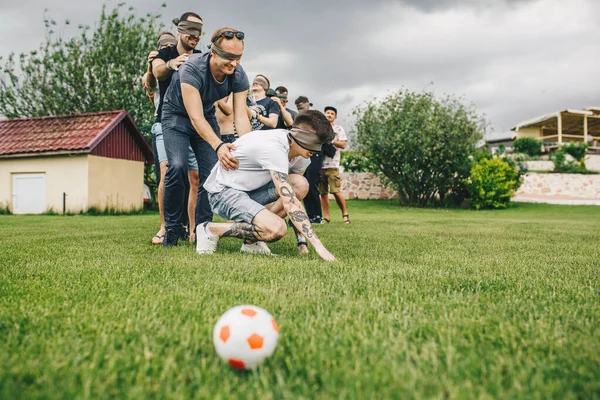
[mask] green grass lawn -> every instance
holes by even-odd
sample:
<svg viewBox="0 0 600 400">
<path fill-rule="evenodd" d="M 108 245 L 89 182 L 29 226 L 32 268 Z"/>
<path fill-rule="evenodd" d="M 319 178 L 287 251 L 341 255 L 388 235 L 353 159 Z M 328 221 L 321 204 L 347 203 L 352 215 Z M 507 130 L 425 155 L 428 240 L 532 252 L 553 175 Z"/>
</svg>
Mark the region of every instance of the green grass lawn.
<svg viewBox="0 0 600 400">
<path fill-rule="evenodd" d="M 376 399 L 401 398 L 486 398 L 561 399 L 600 398 L 600 208 L 518 204 L 506 211 L 426 210 L 397 207 L 393 202 L 350 201 L 351 226 L 343 225 L 336 204 L 333 223 L 316 227 L 319 236 L 340 262 L 332 264 L 321 262 L 313 251 L 305 259 L 297 256 L 291 230 L 283 240 L 270 246 L 280 257 L 241 255 L 236 239 L 221 240 L 217 255 L 198 256 L 189 244 L 168 250 L 149 244 L 158 227 L 158 214 L 130 216 L 0 216 L 0 398 L 233 398 L 277 399 L 348 398 Z M 280 341 L 274 355 L 255 372 L 236 372 L 217 357 L 212 345 L 212 328 L 221 314 L 232 306 L 247 303 L 263 307 L 274 315 L 280 327 Z"/>
</svg>

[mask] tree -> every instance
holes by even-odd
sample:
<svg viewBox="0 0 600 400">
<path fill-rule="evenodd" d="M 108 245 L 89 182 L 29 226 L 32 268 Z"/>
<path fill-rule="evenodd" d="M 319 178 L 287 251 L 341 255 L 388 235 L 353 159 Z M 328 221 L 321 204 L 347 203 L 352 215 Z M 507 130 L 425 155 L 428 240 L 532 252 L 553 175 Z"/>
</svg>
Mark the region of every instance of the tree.
<svg viewBox="0 0 600 400">
<path fill-rule="evenodd" d="M 46 116 L 119 109 L 127 110 L 141 130 L 147 135 L 153 119 L 153 111 L 140 84 L 140 78 L 146 67 L 146 58 L 149 51 L 154 49 L 158 32 L 162 27 L 158 21 L 160 15 L 135 16 L 131 6 L 126 15 L 120 15 L 125 3 L 120 3 L 109 12 L 104 4 L 95 31 L 91 32 L 89 26 L 78 25 L 79 34 L 67 41 L 55 33 L 56 21 L 45 18 L 46 40 L 39 49 L 19 54 L 17 66 L 15 54 L 11 53 L 6 60 L 0 59 L 0 113 L 9 118 Z M 71 25 L 67 19 L 65 26 Z"/>
<path fill-rule="evenodd" d="M 369 167 L 373 172 L 382 175 L 390 181 L 398 192 L 401 200 L 407 205 L 424 206 L 445 205 L 453 201 L 459 203 L 467 195 L 466 182 L 471 170 L 472 158 L 476 142 L 481 138 L 486 126 L 484 119 L 477 114 L 472 106 L 467 106 L 453 97 L 449 96 L 437 101 L 431 93 L 414 93 L 403 89 L 396 93 L 388 96 L 381 101 L 374 100 L 353 110 L 357 119 L 356 130 L 359 149 L 364 156 L 369 158 Z"/>
</svg>

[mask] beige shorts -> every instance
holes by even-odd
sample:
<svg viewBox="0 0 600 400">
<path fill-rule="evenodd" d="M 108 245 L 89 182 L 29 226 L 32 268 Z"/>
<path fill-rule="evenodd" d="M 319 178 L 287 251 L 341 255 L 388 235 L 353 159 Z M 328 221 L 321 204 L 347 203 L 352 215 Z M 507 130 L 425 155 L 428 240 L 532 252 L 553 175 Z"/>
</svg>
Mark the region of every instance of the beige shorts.
<svg viewBox="0 0 600 400">
<path fill-rule="evenodd" d="M 341 191 L 341 179 L 338 168 L 329 168 L 327 169 L 323 169 L 319 184 L 319 193 L 322 195 L 326 195 L 329 193 L 337 193 Z"/>
</svg>

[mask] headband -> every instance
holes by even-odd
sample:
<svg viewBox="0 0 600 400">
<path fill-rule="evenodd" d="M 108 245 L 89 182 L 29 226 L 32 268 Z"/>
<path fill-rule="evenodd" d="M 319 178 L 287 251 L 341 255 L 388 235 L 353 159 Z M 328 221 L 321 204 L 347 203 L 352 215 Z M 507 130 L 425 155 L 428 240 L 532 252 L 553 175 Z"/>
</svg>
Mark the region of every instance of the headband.
<svg viewBox="0 0 600 400">
<path fill-rule="evenodd" d="M 171 45 L 175 45 L 177 44 L 177 40 L 172 36 L 168 34 L 163 34 L 159 39 L 157 44 L 159 49 L 165 46 Z"/>
<path fill-rule="evenodd" d="M 242 56 L 241 54 L 234 54 L 227 52 L 220 48 L 217 44 L 213 43 L 212 42 L 210 49 L 218 56 L 227 60 L 240 60 Z"/>
<path fill-rule="evenodd" d="M 320 142 L 318 134 L 315 132 L 309 131 L 294 127 L 290 130 L 290 134 L 297 143 L 303 148 L 312 152 L 321 152 L 321 148 L 323 143 Z"/>
<path fill-rule="evenodd" d="M 191 21 L 185 20 L 187 21 L 181 21 L 176 17 L 172 22 L 176 25 L 179 33 L 187 34 L 195 36 L 202 36 L 202 29 L 203 25 L 201 22 Z"/>
<path fill-rule="evenodd" d="M 264 77 L 260 76 L 256 76 L 253 82 L 262 87 L 265 91 L 265 92 L 269 89 L 269 85 L 267 81 Z"/>
</svg>

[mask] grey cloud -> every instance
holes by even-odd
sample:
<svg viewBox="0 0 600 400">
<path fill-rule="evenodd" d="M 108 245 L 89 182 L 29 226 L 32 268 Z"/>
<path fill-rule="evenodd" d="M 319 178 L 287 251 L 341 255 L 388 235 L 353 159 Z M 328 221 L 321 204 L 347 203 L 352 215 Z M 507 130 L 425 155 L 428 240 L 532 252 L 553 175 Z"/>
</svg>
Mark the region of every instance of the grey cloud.
<svg viewBox="0 0 600 400">
<path fill-rule="evenodd" d="M 312 0 L 297 2 L 267 1 L 260 3 L 238 0 L 215 2 L 170 1 L 166 9 L 160 9 L 160 1 L 129 1 L 139 15 L 159 10 L 163 15 L 162 21 L 171 28 L 170 20 L 186 11 L 195 11 L 204 18 L 206 35 L 200 44 L 203 51 L 211 34 L 218 27 L 228 26 L 245 31 L 247 36 L 245 52 L 242 62 L 249 75 L 263 73 L 268 76 L 274 86 L 283 85 L 289 88 L 292 101 L 299 95 L 307 95 L 319 110 L 326 104 L 337 105 L 341 122 L 350 124 L 349 112 L 358 104 L 402 87 L 417 91 L 432 90 L 436 93 L 454 93 L 476 103 L 479 110 L 487 115 L 497 130 L 509 128 L 520 120 L 562 108 L 598 105 L 596 94 L 600 91 L 600 85 L 591 77 L 600 65 L 600 48 L 596 42 L 600 29 L 596 24 L 580 27 L 587 15 L 598 15 L 600 7 L 595 0 L 571 0 L 569 7 L 582 8 L 576 22 L 557 14 L 567 9 L 567 4 L 558 0 L 437 0 L 369 1 L 351 0 L 337 3 Z M 42 1 L 27 0 L 0 7 L 0 56 L 6 56 L 10 50 L 29 50 L 38 47 L 44 36 L 43 9 L 47 6 L 50 15 L 60 23 L 67 17 L 75 24 L 94 24 L 102 4 L 64 0 Z M 532 7 L 546 14 L 529 16 Z M 571 80 L 570 84 L 560 84 L 566 79 Z M 23 26 L 33 27 L 24 31 Z"/>
</svg>

